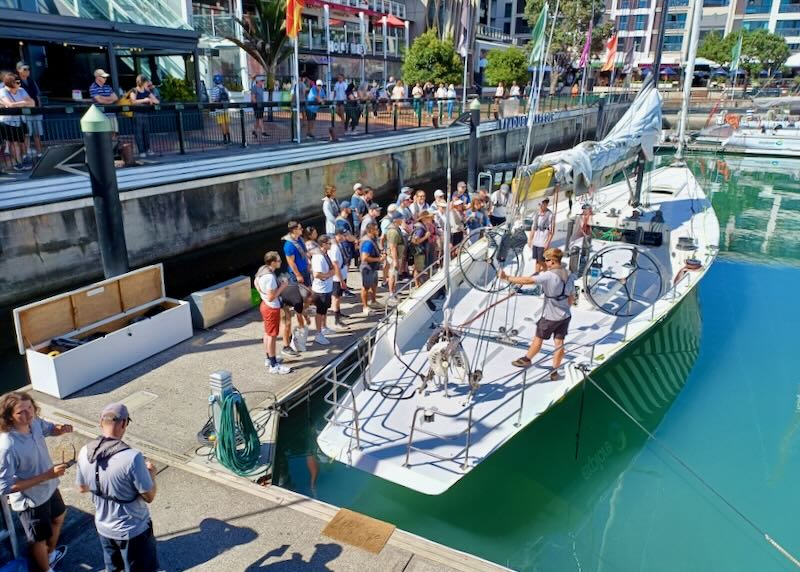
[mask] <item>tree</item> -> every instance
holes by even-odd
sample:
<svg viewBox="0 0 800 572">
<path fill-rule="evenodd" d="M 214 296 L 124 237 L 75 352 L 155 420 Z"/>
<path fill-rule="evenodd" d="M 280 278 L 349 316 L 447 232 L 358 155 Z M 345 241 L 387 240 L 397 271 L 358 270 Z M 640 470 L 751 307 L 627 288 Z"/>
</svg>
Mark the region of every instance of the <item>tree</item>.
<svg viewBox="0 0 800 572">
<path fill-rule="evenodd" d="M 485 73 L 485 79 L 489 85 L 497 85 L 502 81 L 507 86 L 516 80 L 521 86 L 526 84 L 528 77 L 528 55 L 521 49 L 514 46 L 505 49 L 492 49 L 487 54 L 488 64 Z"/>
<path fill-rule="evenodd" d="M 740 58 L 740 68 L 745 70 L 750 77 L 757 77 L 762 70 L 766 69 L 770 77 L 779 70 L 790 54 L 788 46 L 782 37 L 761 29 L 750 31 L 742 30 L 733 32 L 721 39 L 714 31 L 708 34 L 698 50 L 698 56 L 704 57 L 726 66 L 730 65 L 734 46 L 738 43 L 740 34 L 742 34 L 742 48 Z"/>
<path fill-rule="evenodd" d="M 599 24 L 604 15 L 603 4 L 591 0 L 560 0 L 558 13 L 549 52 L 548 63 L 552 67 L 550 93 L 554 94 L 561 75 L 573 61 L 579 58 L 585 41 L 587 30 L 592 19 L 593 28 L 591 51 L 595 52 L 603 49 L 604 41 L 609 37 L 612 26 L 609 22 Z M 525 14 L 532 27 L 540 13 L 545 0 L 527 0 Z M 549 38 L 552 20 L 550 20 L 546 28 L 546 32 Z M 549 0 L 550 10 L 555 9 L 555 2 Z M 593 12 L 593 3 L 595 7 Z"/>
<path fill-rule="evenodd" d="M 261 65 L 267 76 L 267 86 L 272 87 L 276 74 L 277 66 L 293 53 L 285 31 L 286 0 L 254 0 L 254 12 L 236 20 L 242 32 L 242 40 L 235 36 L 229 36 L 225 38 L 237 45 Z M 268 89 L 271 97 L 272 90 Z"/>
<path fill-rule="evenodd" d="M 432 28 L 417 37 L 405 55 L 402 71 L 403 80 L 410 85 L 418 82 L 422 83 L 429 81 L 435 83 L 460 84 L 463 67 L 462 60 L 455 50 L 452 38 L 439 39 L 437 28 Z"/>
</svg>

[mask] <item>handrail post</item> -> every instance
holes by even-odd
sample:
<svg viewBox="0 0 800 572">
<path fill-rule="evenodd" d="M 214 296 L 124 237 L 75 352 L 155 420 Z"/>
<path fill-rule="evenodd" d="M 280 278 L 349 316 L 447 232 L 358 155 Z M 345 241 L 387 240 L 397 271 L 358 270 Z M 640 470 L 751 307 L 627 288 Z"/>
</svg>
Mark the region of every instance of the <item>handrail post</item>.
<svg viewBox="0 0 800 572">
<path fill-rule="evenodd" d="M 393 116 L 393 130 L 395 131 L 397 130 L 398 116 L 398 108 L 397 106 L 393 104 L 392 110 Z"/>
<path fill-rule="evenodd" d="M 244 112 L 244 108 L 240 107 L 239 110 L 240 123 L 241 141 L 241 146 L 244 148 L 247 148 L 246 131 Z"/>
<path fill-rule="evenodd" d="M 521 396 L 518 417 L 517 422 L 513 425 L 516 427 L 521 427 L 521 421 L 524 405 L 524 400 L 526 388 L 527 376 L 527 368 L 523 373 L 523 378 Z"/>
<path fill-rule="evenodd" d="M 176 128 L 178 137 L 179 151 L 181 155 L 185 154 L 185 133 L 183 119 L 183 112 L 182 114 L 183 105 L 177 103 L 175 107 L 176 111 Z"/>
<path fill-rule="evenodd" d="M 411 446 L 413 439 L 414 432 L 416 427 L 417 417 L 420 410 L 419 405 L 415 410 L 412 419 L 411 429 L 409 433 L 409 440 L 407 444 L 407 448 L 405 461 L 403 464 L 404 467 L 408 467 L 409 465 Z"/>
</svg>

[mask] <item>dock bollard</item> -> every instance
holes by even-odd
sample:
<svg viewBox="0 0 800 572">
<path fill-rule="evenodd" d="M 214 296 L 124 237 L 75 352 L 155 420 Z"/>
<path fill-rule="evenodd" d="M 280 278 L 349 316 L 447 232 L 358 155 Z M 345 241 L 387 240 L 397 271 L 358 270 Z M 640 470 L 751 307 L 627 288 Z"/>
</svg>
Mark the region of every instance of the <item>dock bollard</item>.
<svg viewBox="0 0 800 572">
<path fill-rule="evenodd" d="M 232 383 L 232 374 L 226 370 L 219 370 L 214 372 L 210 376 L 210 384 L 211 394 L 208 399 L 212 409 L 212 415 L 215 431 L 218 432 L 221 422 L 222 403 L 225 396 L 234 391 L 235 389 Z"/>
<path fill-rule="evenodd" d="M 129 265 L 121 204 L 114 161 L 112 133 L 113 129 L 111 121 L 97 106 L 92 105 L 80 121 L 84 141 L 86 161 L 90 178 L 100 253 L 105 278 L 109 278 L 129 272 Z"/>
</svg>

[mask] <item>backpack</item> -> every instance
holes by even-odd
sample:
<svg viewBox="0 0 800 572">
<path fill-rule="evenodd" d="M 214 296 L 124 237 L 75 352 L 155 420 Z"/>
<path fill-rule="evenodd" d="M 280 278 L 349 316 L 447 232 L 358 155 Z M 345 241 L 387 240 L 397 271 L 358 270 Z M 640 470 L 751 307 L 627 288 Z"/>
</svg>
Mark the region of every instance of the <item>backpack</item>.
<svg viewBox="0 0 800 572">
<path fill-rule="evenodd" d="M 226 89 L 222 86 L 220 86 L 219 91 L 219 102 L 221 103 L 230 101 L 230 98 L 229 94 Z"/>
</svg>

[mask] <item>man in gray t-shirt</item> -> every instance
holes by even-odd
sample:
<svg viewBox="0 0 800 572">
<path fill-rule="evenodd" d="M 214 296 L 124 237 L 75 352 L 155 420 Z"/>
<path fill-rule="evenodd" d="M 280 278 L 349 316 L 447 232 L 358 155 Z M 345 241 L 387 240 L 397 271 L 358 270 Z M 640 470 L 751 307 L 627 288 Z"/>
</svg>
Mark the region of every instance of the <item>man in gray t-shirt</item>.
<svg viewBox="0 0 800 572">
<path fill-rule="evenodd" d="M 575 276 L 562 267 L 563 251 L 557 248 L 548 248 L 544 253 L 544 261 L 547 267 L 547 271 L 531 276 L 514 277 L 506 275 L 502 270 L 499 274 L 499 278 L 518 285 L 538 284 L 542 287 L 544 298 L 542 314 L 538 322 L 536 331 L 526 355 L 513 361 L 512 364 L 518 367 L 528 367 L 541 349 L 543 341 L 553 336 L 555 348 L 553 355 L 553 370 L 550 375 L 551 380 L 558 379 L 558 369 L 564 357 L 564 339 L 567 333 L 571 315 L 570 307 L 574 302 L 574 284 Z"/>
<path fill-rule="evenodd" d="M 38 418 L 38 407 L 30 395 L 24 392 L 9 392 L 0 398 L 0 494 L 9 495 L 12 509 L 18 514 L 30 546 L 30 555 L 35 567 L 44 572 L 50 571 L 66 553 L 66 547 L 57 545 L 66 510 L 63 500 L 58 489 L 59 477 L 63 475 L 68 465 L 64 463 L 53 465 L 44 437 L 61 435 L 72 431 L 72 426 L 54 424 Z"/>
<path fill-rule="evenodd" d="M 95 523 L 103 549 L 105 565 L 108 571 L 123 570 L 135 570 L 143 572 L 159 570 L 154 533 L 147 504 L 154 500 L 156 492 L 155 467 L 145 459 L 140 451 L 131 448 L 121 440 L 131 420 L 126 406 L 121 403 L 112 403 L 104 408 L 101 414 L 101 424 L 102 436 L 90 442 L 82 448 L 78 456 L 78 470 L 76 482 L 81 492 L 91 492 L 95 506 Z"/>
</svg>

